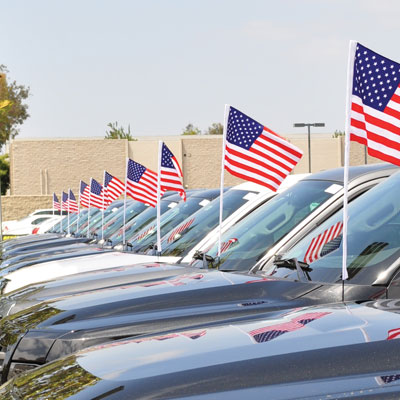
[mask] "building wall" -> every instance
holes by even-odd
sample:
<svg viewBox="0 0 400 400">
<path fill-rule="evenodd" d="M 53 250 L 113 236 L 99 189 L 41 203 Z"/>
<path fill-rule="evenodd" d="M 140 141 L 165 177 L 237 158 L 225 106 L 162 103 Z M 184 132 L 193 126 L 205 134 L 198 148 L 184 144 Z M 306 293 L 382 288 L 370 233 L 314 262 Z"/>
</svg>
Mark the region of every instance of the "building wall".
<svg viewBox="0 0 400 400">
<path fill-rule="evenodd" d="M 10 144 L 10 176 L 11 196 L 3 196 L 3 220 L 19 218 L 38 208 L 46 208 L 51 206 L 51 195 L 55 191 L 58 195 L 63 190 L 72 189 L 77 196 L 79 190 L 78 186 L 81 179 L 88 183 L 91 177 L 102 182 L 104 169 L 124 181 L 127 156 L 153 170 L 157 170 L 158 141 L 163 139 L 179 161 L 184 175 L 184 184 L 186 188 L 205 188 L 218 187 L 220 183 L 222 148 L 222 136 L 169 136 L 167 137 L 149 137 L 141 138 L 137 141 L 117 140 L 107 140 L 102 138 L 68 139 L 47 139 L 41 140 L 17 139 Z M 312 172 L 343 166 L 344 137 L 333 138 L 330 134 L 311 134 L 311 168 Z M 297 134 L 285 136 L 289 141 L 303 150 L 304 156 L 295 169 L 294 173 L 308 172 L 308 135 Z M 351 141 L 350 152 L 350 165 L 364 164 L 364 147 Z M 224 184 L 229 187 L 242 181 L 226 172 L 224 176 Z M 367 163 L 381 162 L 368 156 Z"/>
<path fill-rule="evenodd" d="M 46 196 L 25 195 L 21 196 L 1 196 L 2 214 L 2 221 L 18 219 L 22 218 L 26 216 L 30 213 L 37 209 L 52 208 L 52 196 Z"/>
<path fill-rule="evenodd" d="M 57 194 L 70 188 L 78 194 L 79 183 L 82 179 L 88 184 L 91 177 L 101 182 L 103 181 L 103 171 L 111 169 L 115 175 L 122 179 L 124 178 L 125 162 L 128 152 L 128 140 L 80 139 L 53 139 L 49 140 L 16 140 L 11 143 L 10 150 L 10 195 L 44 195 L 56 192 Z"/>
</svg>

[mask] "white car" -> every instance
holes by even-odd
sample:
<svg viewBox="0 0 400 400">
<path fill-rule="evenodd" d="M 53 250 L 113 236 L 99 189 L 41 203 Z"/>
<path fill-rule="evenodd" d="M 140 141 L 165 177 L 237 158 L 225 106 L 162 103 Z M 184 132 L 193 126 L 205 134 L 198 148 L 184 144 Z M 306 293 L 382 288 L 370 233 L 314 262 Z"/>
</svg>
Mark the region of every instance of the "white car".
<svg viewBox="0 0 400 400">
<path fill-rule="evenodd" d="M 7 285 L 3 286 L 2 293 L 7 293 L 27 285 L 63 276 L 115 267 L 151 262 L 175 263 L 182 260 L 183 255 L 173 256 L 160 256 L 116 251 L 114 252 L 99 252 L 99 254 L 79 257 L 69 258 L 41 263 L 31 265 L 12 271 L 7 268 L 2 271 L 2 277 L 7 280 Z M 239 191 L 243 192 L 242 201 L 242 205 L 234 212 L 225 219 L 221 227 L 221 232 L 225 231 L 239 220 L 261 204 L 273 197 L 276 193 L 259 185 L 248 183 L 244 183 L 231 188 L 225 195 L 225 199 L 229 198 L 228 193 L 232 191 L 231 196 L 235 196 L 235 191 Z M 309 174 L 290 175 L 280 187 L 278 193 L 282 192 L 296 183 Z M 205 246 L 211 241 L 217 240 L 219 233 L 218 227 L 206 236 L 208 240 L 204 240 Z M 192 252 L 197 249 L 206 249 L 199 243 L 203 243 L 201 235 L 187 250 Z M 207 206 L 213 214 L 218 213 L 219 205 L 219 199 L 217 198 Z M 196 218 L 196 214 L 200 222 L 204 222 L 203 218 L 205 206 L 188 218 Z M 185 254 L 185 262 L 189 262 L 192 257 Z M 186 223 L 186 219 L 180 226 Z"/>
<path fill-rule="evenodd" d="M 2 231 L 3 235 L 11 237 L 16 236 L 27 235 L 39 232 L 32 232 L 38 227 L 45 222 L 50 223 L 49 227 L 53 225 L 61 220 L 64 216 L 48 214 L 33 214 L 19 220 L 13 221 L 7 221 L 3 222 L 2 227 Z"/>
</svg>

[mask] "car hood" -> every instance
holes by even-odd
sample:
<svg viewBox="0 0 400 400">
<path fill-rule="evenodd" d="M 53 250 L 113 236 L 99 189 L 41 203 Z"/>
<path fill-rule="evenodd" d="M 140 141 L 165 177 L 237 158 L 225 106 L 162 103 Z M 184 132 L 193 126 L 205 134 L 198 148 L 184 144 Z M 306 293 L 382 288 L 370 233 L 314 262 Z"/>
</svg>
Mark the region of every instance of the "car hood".
<svg viewBox="0 0 400 400">
<path fill-rule="evenodd" d="M 44 233 L 46 234 L 33 235 L 29 235 L 21 237 L 15 238 L 12 240 L 8 240 L 0 242 L 0 251 L 2 252 L 7 249 L 11 249 L 11 248 L 30 243 L 60 238 L 62 234 L 56 233 Z"/>
<path fill-rule="evenodd" d="M 118 398 L 153 399 L 181 398 L 212 399 L 223 399 L 264 398 L 268 392 L 268 398 L 281 399 L 308 398 L 364 398 L 365 394 L 378 396 L 387 393 L 399 393 L 398 356 L 400 341 L 394 340 L 399 334 L 400 315 L 395 312 L 381 310 L 373 304 L 337 304 L 328 306 L 291 309 L 278 318 L 272 315 L 261 316 L 257 320 L 211 326 L 204 325 L 190 330 L 177 330 L 161 335 L 136 337 L 92 347 L 67 358 L 58 360 L 8 383 L 0 389 L 0 394 L 7 398 L 45 398 L 50 389 L 55 397 L 62 394 L 66 398 L 74 395 L 74 399 L 98 398 L 108 395 Z M 61 379 L 69 381 L 68 390 L 52 383 Z"/>
<path fill-rule="evenodd" d="M 0 345 L 7 347 L 15 341 L 17 336 L 29 329 L 53 330 L 58 337 L 70 332 L 85 335 L 86 330 L 96 331 L 102 337 L 104 331 L 114 331 L 113 335 L 127 335 L 151 333 L 179 327 L 187 327 L 210 321 L 215 323 L 229 319 L 233 320 L 265 312 L 272 312 L 297 306 L 335 302 L 340 300 L 342 295 L 341 284 L 305 283 L 244 274 L 227 273 L 219 271 L 203 271 L 188 267 L 184 270 L 168 272 L 169 276 L 164 278 L 157 278 L 151 273 L 137 275 L 135 282 L 76 294 L 38 304 L 1 320 L 0 325 Z M 346 285 L 346 298 L 362 300 L 375 296 L 379 293 L 376 288 Z M 13 341 L 8 340 L 12 335 Z"/>
<path fill-rule="evenodd" d="M 64 245 L 68 245 L 76 243 L 86 243 L 90 241 L 90 238 L 77 237 L 63 237 L 60 238 L 45 240 L 37 242 L 33 242 L 22 246 L 17 246 L 7 250 L 3 250 L 2 258 L 4 259 L 12 257 L 17 255 L 24 254 L 28 254 L 34 251 L 38 250 L 52 247 L 56 247 Z"/>
<path fill-rule="evenodd" d="M 51 256 L 55 255 L 64 254 L 72 254 L 75 252 L 80 252 L 87 249 L 89 246 L 85 243 L 73 243 L 71 244 L 63 245 L 54 247 L 46 248 L 41 249 L 19 255 L 14 256 L 6 259 L 0 264 L 0 271 L 7 267 L 24 262 L 31 262 L 32 264 L 41 260 L 48 260 Z M 101 250 L 101 248 L 97 248 L 97 250 Z M 95 245 L 91 247 L 96 248 Z"/>
<path fill-rule="evenodd" d="M 5 294 L 28 285 L 59 277 L 90 271 L 135 264 L 146 262 L 164 262 L 171 263 L 179 261 L 180 257 L 164 257 L 135 254 L 133 253 L 124 253 L 116 251 L 107 251 L 73 258 L 64 258 L 53 261 L 34 264 L 26 266 L 13 266 L 0 272 L 2 277 L 3 283 L 2 293 Z"/>
</svg>

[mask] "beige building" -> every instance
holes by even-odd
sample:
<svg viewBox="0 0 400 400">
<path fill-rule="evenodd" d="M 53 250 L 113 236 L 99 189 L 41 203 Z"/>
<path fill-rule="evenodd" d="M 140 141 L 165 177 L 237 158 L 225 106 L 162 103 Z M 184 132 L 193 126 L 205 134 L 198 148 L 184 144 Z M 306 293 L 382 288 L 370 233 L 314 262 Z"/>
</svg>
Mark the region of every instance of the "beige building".
<svg viewBox="0 0 400 400">
<path fill-rule="evenodd" d="M 10 196 L 2 196 L 3 220 L 19 218 L 38 208 L 51 207 L 51 196 L 54 191 L 58 194 L 71 188 L 77 196 L 81 179 L 89 184 L 91 176 L 102 183 L 104 169 L 124 181 L 126 161 L 128 157 L 153 170 L 157 170 L 158 141 L 163 139 L 181 164 L 184 176 L 184 184 L 186 188 L 204 188 L 219 187 L 220 181 L 222 150 L 222 136 L 168 136 L 164 137 L 140 137 L 137 141 L 117 140 L 109 140 L 101 138 L 35 139 L 14 139 L 10 146 Z M 311 134 L 311 164 L 312 172 L 343 166 L 343 137 L 334 138 L 329 134 Z M 290 141 L 304 151 L 304 156 L 295 169 L 294 173 L 308 172 L 308 146 L 307 135 L 286 135 Z M 351 147 L 351 165 L 365 164 L 364 147 L 352 142 Z M 224 176 L 224 185 L 233 185 L 242 181 L 226 172 Z M 367 163 L 378 161 L 368 157 Z"/>
</svg>

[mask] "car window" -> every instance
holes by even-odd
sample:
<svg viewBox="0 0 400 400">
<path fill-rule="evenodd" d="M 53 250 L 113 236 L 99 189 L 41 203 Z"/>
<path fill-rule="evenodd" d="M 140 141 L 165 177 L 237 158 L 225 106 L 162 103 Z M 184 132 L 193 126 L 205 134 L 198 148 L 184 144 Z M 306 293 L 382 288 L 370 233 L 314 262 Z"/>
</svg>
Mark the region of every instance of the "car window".
<svg viewBox="0 0 400 400">
<path fill-rule="evenodd" d="M 279 240 L 317 208 L 341 189 L 341 186 L 330 181 L 304 180 L 279 194 L 243 219 L 222 235 L 221 242 L 221 256 L 214 266 L 224 270 L 236 270 L 247 271 Z M 206 253 L 216 260 L 218 253 L 218 242 Z M 193 261 L 192 266 L 202 266 L 202 260 Z"/>
<path fill-rule="evenodd" d="M 347 242 L 347 266 L 350 282 L 357 284 L 370 284 L 395 260 L 400 256 L 400 174 L 397 173 L 352 202 L 349 206 L 349 212 Z M 282 255 L 281 259 L 289 259 L 294 258 L 309 265 L 308 275 L 311 279 L 317 281 L 337 282 L 341 280 L 342 262 L 342 237 L 341 226 L 343 217 L 341 210 L 307 235 L 291 249 Z M 296 271 L 285 268 L 279 268 L 275 265 L 265 272 L 280 277 L 295 278 Z"/>
</svg>

